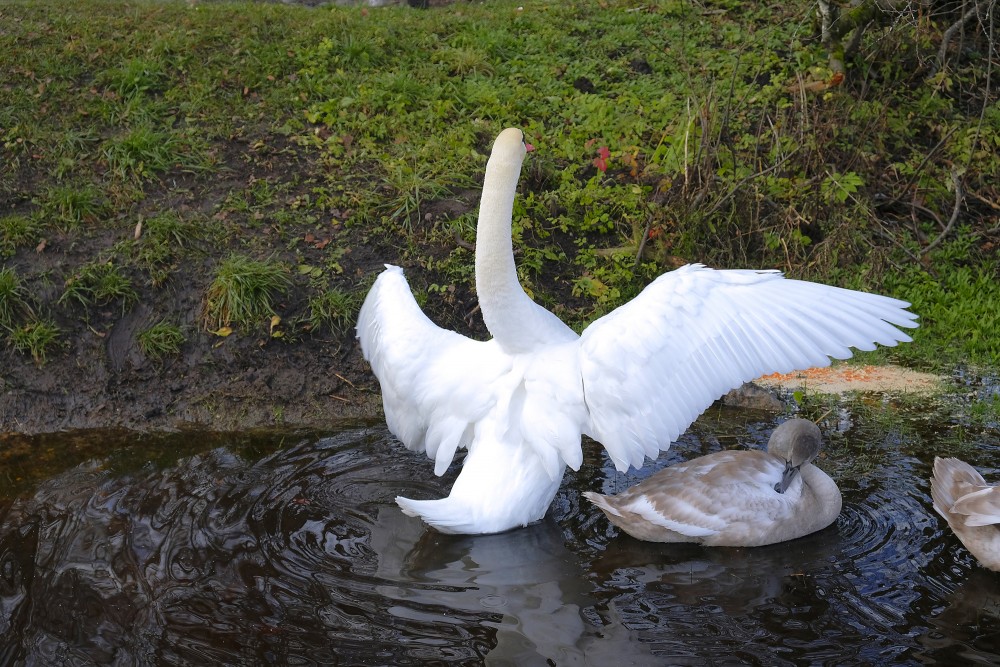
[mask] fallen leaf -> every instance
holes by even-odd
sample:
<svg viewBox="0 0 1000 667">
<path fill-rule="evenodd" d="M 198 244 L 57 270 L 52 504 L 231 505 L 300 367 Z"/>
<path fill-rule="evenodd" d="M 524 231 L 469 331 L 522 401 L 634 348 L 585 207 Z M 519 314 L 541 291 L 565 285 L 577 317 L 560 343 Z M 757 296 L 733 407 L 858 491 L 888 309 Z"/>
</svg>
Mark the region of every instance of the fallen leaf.
<svg viewBox="0 0 1000 667">
<path fill-rule="evenodd" d="M 222 337 L 227 337 L 233 333 L 232 327 L 224 326 L 217 330 L 210 332 L 216 335 Z"/>
</svg>

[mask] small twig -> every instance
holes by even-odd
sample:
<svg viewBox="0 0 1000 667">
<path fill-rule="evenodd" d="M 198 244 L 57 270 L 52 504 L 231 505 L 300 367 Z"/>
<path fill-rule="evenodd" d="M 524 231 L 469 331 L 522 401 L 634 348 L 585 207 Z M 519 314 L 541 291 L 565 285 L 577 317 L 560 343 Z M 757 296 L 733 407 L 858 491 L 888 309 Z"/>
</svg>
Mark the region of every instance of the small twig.
<svg viewBox="0 0 1000 667">
<path fill-rule="evenodd" d="M 963 28 L 966 23 L 979 13 L 980 5 L 986 0 L 981 0 L 980 2 L 976 2 L 965 14 L 954 23 L 943 33 L 939 50 L 936 59 L 935 64 L 930 72 L 930 76 L 935 75 L 944 65 L 947 55 L 947 51 L 950 41 L 956 32 Z"/>
<path fill-rule="evenodd" d="M 812 421 L 817 425 L 830 414 L 833 410 L 834 409 L 830 408 L 819 417 Z"/>
<path fill-rule="evenodd" d="M 480 304 L 477 302 L 475 306 L 465 315 L 464 319 L 470 326 L 472 323 L 472 319 L 475 314 L 480 311 Z"/>
<path fill-rule="evenodd" d="M 955 189 L 955 204 L 950 218 L 945 228 L 937 238 L 922 250 L 921 255 L 924 256 L 941 243 L 949 233 L 958 219 L 964 199 L 964 193 L 962 189 L 961 181 L 956 171 L 952 171 L 952 178 Z"/>
<path fill-rule="evenodd" d="M 716 202 L 713 206 L 706 214 L 707 217 L 713 214 L 741 188 L 747 183 L 754 179 L 765 175 L 777 169 L 799 151 L 798 147 L 774 164 L 763 170 L 750 175 L 742 179 L 725 195 Z"/>
<path fill-rule="evenodd" d="M 654 212 L 651 207 L 643 233 L 638 247 L 634 266 L 638 267 L 641 261 L 644 250 L 651 230 L 654 217 Z"/>
<path fill-rule="evenodd" d="M 458 229 L 454 230 L 455 241 L 457 245 L 470 251 L 475 253 L 475 245 L 468 242 L 463 239 Z"/>
<path fill-rule="evenodd" d="M 922 205 L 915 202 L 911 202 L 911 207 L 916 210 L 920 211 L 932 217 L 937 223 L 939 228 L 944 229 L 945 224 L 937 213 L 930 209 Z"/>
<path fill-rule="evenodd" d="M 645 227 L 637 250 L 635 264 L 636 268 L 640 263 L 653 223 L 655 210 L 652 205 L 650 205 Z M 658 184 L 656 188 L 649 201 L 655 200 L 661 192 L 661 186 Z"/>
<path fill-rule="evenodd" d="M 899 196 L 876 203 L 879 208 L 891 205 L 899 202 L 902 198 L 902 193 L 906 193 L 916 180 L 923 169 L 927 164 L 931 158 L 957 130 L 958 126 L 949 130 L 941 140 L 925 155 L 921 162 L 912 174 L 904 186 L 900 191 L 901 193 Z"/>
<path fill-rule="evenodd" d="M 986 205 L 995 210 L 1000 211 L 1000 203 L 993 201 L 974 191 L 966 193 L 968 195 L 974 197 L 982 203 Z"/>
<path fill-rule="evenodd" d="M 338 373 L 334 372 L 333 374 L 342 381 L 349 385 L 351 387 L 355 389 L 357 389 L 357 387 L 349 380 Z"/>
<path fill-rule="evenodd" d="M 892 234 L 886 229 L 880 220 L 876 216 L 875 221 L 879 228 L 875 230 L 876 234 L 882 238 L 892 242 L 895 245 L 912 259 L 917 262 L 920 263 L 920 258 L 914 254 Z M 896 268 L 902 268 L 897 266 Z"/>
</svg>

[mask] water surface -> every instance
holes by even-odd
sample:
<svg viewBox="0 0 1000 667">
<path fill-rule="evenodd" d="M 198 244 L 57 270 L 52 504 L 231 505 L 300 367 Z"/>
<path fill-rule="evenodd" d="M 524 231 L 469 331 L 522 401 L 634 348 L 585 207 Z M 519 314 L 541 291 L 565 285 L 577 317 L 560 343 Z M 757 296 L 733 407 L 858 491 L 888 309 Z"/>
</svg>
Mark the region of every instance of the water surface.
<svg viewBox="0 0 1000 667">
<path fill-rule="evenodd" d="M 888 424 L 879 417 L 884 405 L 838 407 L 821 422 L 830 443 L 820 464 L 841 484 L 845 510 L 834 526 L 811 536 L 771 547 L 744 549 L 648 544 L 621 534 L 578 495 L 583 490 L 619 491 L 662 466 L 726 447 L 762 445 L 778 418 L 714 409 L 653 465 L 625 476 L 615 472 L 597 445 L 590 443 L 582 470 L 568 475 L 545 521 L 493 537 L 440 536 L 397 510 L 395 495 L 423 498 L 445 495 L 456 471 L 435 479 L 430 461 L 399 446 L 381 423 L 349 423 L 322 434 L 217 435 L 191 433 L 151 438 L 94 433 L 4 442 L 6 493 L 0 500 L 0 664 L 54 665 L 321 664 L 688 664 L 996 664 L 1000 659 L 1000 575 L 981 569 L 931 510 L 928 479 L 934 454 L 960 453 L 995 481 L 998 447 L 987 430 L 955 437 L 956 424 Z M 50 452 L 47 476 L 33 464 Z"/>
</svg>

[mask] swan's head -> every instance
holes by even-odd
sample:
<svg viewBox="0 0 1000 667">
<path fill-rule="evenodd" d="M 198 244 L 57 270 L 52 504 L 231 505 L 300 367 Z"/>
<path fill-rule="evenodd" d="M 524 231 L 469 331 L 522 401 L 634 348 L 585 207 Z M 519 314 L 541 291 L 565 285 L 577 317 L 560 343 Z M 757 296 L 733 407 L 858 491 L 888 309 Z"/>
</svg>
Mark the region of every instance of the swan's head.
<svg viewBox="0 0 1000 667">
<path fill-rule="evenodd" d="M 511 166 L 515 166 L 519 169 L 528 150 L 522 131 L 516 128 L 507 128 L 498 135 L 494 142 L 489 162 L 498 165 L 505 164 Z"/>
<path fill-rule="evenodd" d="M 768 452 L 784 461 L 785 467 L 781 480 L 774 487 L 777 492 L 782 493 L 787 489 L 802 466 L 808 464 L 818 456 L 822 443 L 822 436 L 820 430 L 813 422 L 803 419 L 792 419 L 785 422 L 775 429 L 768 442 Z"/>
</svg>

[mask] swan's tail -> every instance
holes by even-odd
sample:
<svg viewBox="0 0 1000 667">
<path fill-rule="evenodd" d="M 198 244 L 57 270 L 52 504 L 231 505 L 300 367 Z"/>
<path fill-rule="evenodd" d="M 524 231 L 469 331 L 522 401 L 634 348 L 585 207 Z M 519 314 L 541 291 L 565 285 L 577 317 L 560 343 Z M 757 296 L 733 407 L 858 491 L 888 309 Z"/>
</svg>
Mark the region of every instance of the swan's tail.
<svg viewBox="0 0 1000 667">
<path fill-rule="evenodd" d="M 585 497 L 604 512 L 611 520 L 612 517 L 622 517 L 622 514 L 608 502 L 608 497 L 597 493 L 588 491 L 583 493 L 584 497 Z"/>
<path fill-rule="evenodd" d="M 469 513 L 469 508 L 467 504 L 455 502 L 454 498 L 448 497 L 435 500 L 415 500 L 397 496 L 395 501 L 406 515 L 419 518 L 440 532 L 450 534 L 474 534 L 492 532 L 496 531 L 485 530 L 483 525 L 476 525 Z"/>
</svg>

